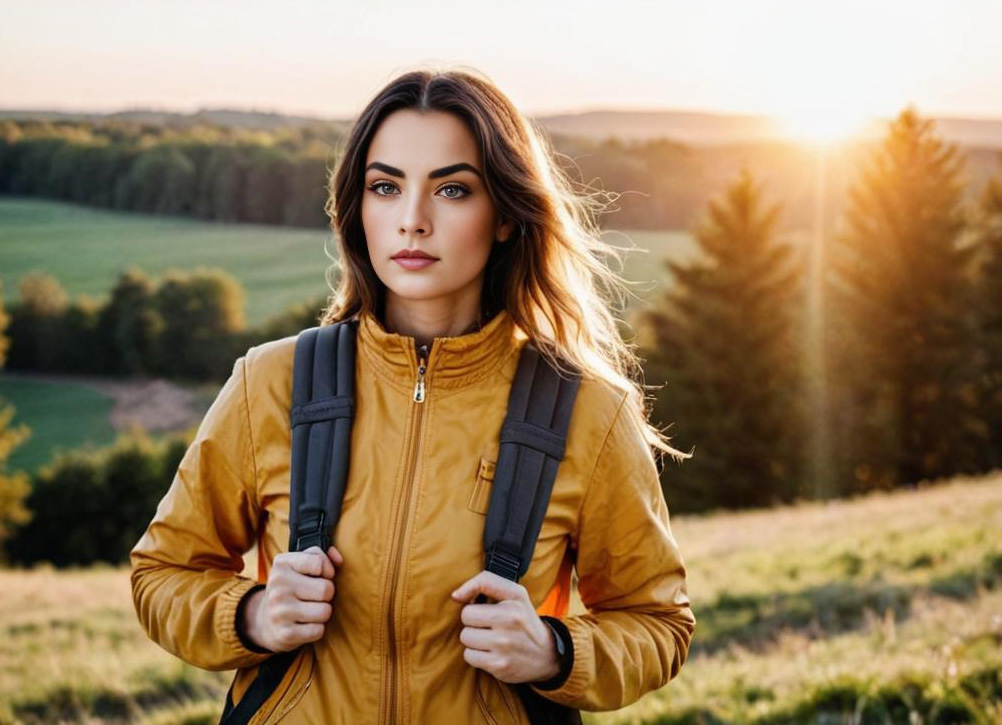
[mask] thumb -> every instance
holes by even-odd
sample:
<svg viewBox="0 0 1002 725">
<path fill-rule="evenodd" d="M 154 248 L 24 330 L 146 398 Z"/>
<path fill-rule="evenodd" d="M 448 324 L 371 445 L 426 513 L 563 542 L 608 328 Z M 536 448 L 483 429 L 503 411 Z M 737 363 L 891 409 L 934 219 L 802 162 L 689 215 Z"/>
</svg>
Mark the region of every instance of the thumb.
<svg viewBox="0 0 1002 725">
<path fill-rule="evenodd" d="M 328 555 L 331 561 L 339 567 L 343 565 L 344 561 L 342 554 L 340 553 L 334 545 L 331 545 L 328 550 Z"/>
<path fill-rule="evenodd" d="M 499 601 L 515 598 L 515 594 L 512 588 L 513 583 L 494 573 L 484 570 L 460 585 L 451 595 L 454 600 L 464 602 L 481 593 Z"/>
</svg>

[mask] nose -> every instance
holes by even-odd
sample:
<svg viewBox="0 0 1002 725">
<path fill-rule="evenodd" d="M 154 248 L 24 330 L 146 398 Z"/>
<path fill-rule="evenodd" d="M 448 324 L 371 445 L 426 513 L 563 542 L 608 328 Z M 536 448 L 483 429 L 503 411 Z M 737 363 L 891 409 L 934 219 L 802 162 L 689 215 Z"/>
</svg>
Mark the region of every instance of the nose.
<svg viewBox="0 0 1002 725">
<path fill-rule="evenodd" d="M 431 231 L 431 221 L 422 194 L 415 194 L 405 202 L 403 215 L 400 221 L 400 233 L 404 236 L 427 236 Z"/>
</svg>

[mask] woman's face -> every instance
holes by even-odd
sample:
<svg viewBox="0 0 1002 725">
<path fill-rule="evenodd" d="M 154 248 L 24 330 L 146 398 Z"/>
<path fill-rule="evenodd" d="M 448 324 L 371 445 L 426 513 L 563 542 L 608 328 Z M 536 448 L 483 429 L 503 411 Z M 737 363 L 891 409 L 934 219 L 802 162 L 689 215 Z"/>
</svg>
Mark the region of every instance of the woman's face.
<svg viewBox="0 0 1002 725">
<path fill-rule="evenodd" d="M 495 239 L 507 239 L 513 223 L 500 223 L 483 179 L 484 170 L 474 135 L 456 115 L 438 111 L 422 113 L 407 108 L 388 114 L 377 130 L 368 149 L 361 214 L 370 259 L 376 274 L 387 287 L 387 295 L 415 301 L 441 299 L 448 306 L 479 307 L 484 268 Z M 397 262 L 393 256 L 405 250 L 426 252 L 436 260 L 423 266 Z"/>
</svg>

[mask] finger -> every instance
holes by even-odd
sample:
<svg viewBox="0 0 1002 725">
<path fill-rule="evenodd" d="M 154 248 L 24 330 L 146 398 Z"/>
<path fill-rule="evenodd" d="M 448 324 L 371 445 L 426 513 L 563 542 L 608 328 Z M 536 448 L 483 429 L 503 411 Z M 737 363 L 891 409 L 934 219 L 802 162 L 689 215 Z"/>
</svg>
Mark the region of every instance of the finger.
<svg viewBox="0 0 1002 725">
<path fill-rule="evenodd" d="M 484 651 L 489 651 L 493 649 L 493 640 L 494 634 L 492 630 L 478 627 L 464 627 L 460 633 L 460 642 L 471 648 Z"/>
<path fill-rule="evenodd" d="M 470 648 L 464 649 L 464 658 L 466 662 L 472 666 L 482 669 L 486 669 L 491 662 L 493 655 L 492 653 Z"/>
<path fill-rule="evenodd" d="M 293 571 L 309 576 L 321 576 L 324 571 L 324 561 L 329 562 L 318 547 L 312 547 L 302 552 L 291 552 L 285 555 L 286 561 Z"/>
<path fill-rule="evenodd" d="M 295 623 L 320 623 L 328 621 L 332 612 L 332 608 L 331 604 L 324 602 L 302 602 L 296 607 L 295 616 Z"/>
<path fill-rule="evenodd" d="M 328 551 L 328 554 L 337 567 L 343 566 L 344 560 L 342 555 L 333 544 L 331 545 Z"/>
<path fill-rule="evenodd" d="M 496 618 L 497 608 L 495 604 L 467 604 L 462 609 L 460 615 L 461 622 L 465 625 L 474 627 L 487 628 L 494 626 Z"/>
<path fill-rule="evenodd" d="M 291 633 L 291 638 L 297 646 L 303 643 L 316 641 L 324 637 L 325 631 L 325 623 L 307 623 L 305 624 L 294 624 Z"/>
<path fill-rule="evenodd" d="M 318 546 L 316 552 L 318 557 L 321 561 L 322 565 L 322 569 L 321 576 L 326 579 L 333 579 L 335 575 L 335 568 L 328 555 L 322 551 Z"/>
<path fill-rule="evenodd" d="M 333 578 L 335 573 L 333 565 L 328 557 L 319 546 L 312 546 L 302 553 L 309 553 L 319 559 L 321 563 L 321 569 L 320 573 L 316 575 L 329 579 Z"/>
<path fill-rule="evenodd" d="M 305 601 L 311 601 L 326 602 L 332 599 L 336 589 L 334 582 L 330 579 L 319 577 L 300 575 L 296 575 L 293 584 L 293 592 L 297 599 Z"/>
<path fill-rule="evenodd" d="M 524 588 L 517 583 L 491 572 L 484 570 L 462 584 L 452 594 L 452 598 L 458 601 L 464 602 L 468 601 L 481 593 L 498 601 L 502 601 L 521 598 Z"/>
</svg>

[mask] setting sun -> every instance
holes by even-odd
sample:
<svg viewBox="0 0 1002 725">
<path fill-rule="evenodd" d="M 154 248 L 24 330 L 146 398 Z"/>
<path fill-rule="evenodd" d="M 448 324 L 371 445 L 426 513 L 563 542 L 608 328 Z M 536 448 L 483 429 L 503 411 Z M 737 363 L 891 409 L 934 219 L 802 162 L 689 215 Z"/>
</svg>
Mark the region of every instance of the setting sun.
<svg viewBox="0 0 1002 725">
<path fill-rule="evenodd" d="M 795 139 L 814 144 L 827 145 L 844 140 L 862 130 L 868 114 L 862 111 L 854 111 L 833 106 L 827 107 L 821 104 L 801 108 L 775 114 L 785 132 Z"/>
</svg>

